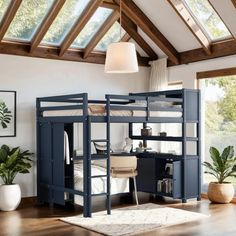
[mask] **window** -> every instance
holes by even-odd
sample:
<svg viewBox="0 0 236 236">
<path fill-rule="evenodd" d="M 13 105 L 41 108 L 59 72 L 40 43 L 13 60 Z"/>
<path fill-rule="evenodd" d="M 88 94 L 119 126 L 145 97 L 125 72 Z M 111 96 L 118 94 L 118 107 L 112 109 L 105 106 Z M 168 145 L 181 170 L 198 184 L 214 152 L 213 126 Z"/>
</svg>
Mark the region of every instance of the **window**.
<svg viewBox="0 0 236 236">
<path fill-rule="evenodd" d="M 8 7 L 11 1 L 12 0 L 0 0 L 0 23 L 4 15 L 5 14 Z"/>
<path fill-rule="evenodd" d="M 204 31 L 211 41 L 215 41 L 225 39 L 233 37 L 232 36 L 227 28 L 216 12 L 207 0 L 185 0 L 183 1 L 189 10 L 189 11 L 195 19 L 199 24 L 199 25 Z"/>
<path fill-rule="evenodd" d="M 81 32 L 78 36 L 73 43 L 71 47 L 78 48 L 85 48 L 88 44 L 94 35 L 98 32 L 100 28 L 110 15 L 113 11 L 112 10 L 107 8 L 103 8 L 99 7 L 97 10 L 85 26 Z"/>
<path fill-rule="evenodd" d="M 117 22 L 116 21 L 113 25 L 101 40 L 95 48 L 95 50 L 100 51 L 106 51 L 107 48 L 109 44 L 113 43 L 118 42 L 120 41 L 120 37 L 124 36 L 126 32 L 122 29 L 121 32 L 121 36 L 120 35 L 120 24 Z"/>
<path fill-rule="evenodd" d="M 202 149 L 203 151 L 201 160 L 211 162 L 209 151 L 209 147 L 213 146 L 220 150 L 221 153 L 225 147 L 230 145 L 234 146 L 235 152 L 236 150 L 236 86 L 236 76 L 224 76 L 226 77 L 221 77 L 206 79 L 200 79 L 199 86 L 201 90 L 202 103 L 202 130 L 203 136 Z M 205 174 L 203 176 L 203 190 L 205 193 L 208 183 L 216 180 L 211 175 Z M 233 179 L 229 179 L 236 187 L 236 178 L 231 178 Z"/>
<path fill-rule="evenodd" d="M 4 37 L 5 39 L 28 41 L 30 41 L 38 27 L 42 22 L 44 18 L 50 9 L 54 1 L 55 0 L 23 0 L 17 12 L 6 33 Z"/>
<path fill-rule="evenodd" d="M 59 46 L 62 42 L 67 34 L 73 26 L 76 21 L 80 16 L 90 1 L 91 0 L 67 0 L 55 20 L 52 24 L 45 36 L 42 42 L 42 43 L 47 44 Z"/>
</svg>

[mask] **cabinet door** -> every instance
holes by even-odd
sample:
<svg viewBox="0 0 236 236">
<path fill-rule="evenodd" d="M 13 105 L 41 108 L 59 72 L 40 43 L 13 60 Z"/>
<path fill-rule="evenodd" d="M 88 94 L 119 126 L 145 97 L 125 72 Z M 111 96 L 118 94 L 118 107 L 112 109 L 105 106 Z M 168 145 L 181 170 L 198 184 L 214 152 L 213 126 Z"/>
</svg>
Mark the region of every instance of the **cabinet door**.
<svg viewBox="0 0 236 236">
<path fill-rule="evenodd" d="M 173 198 L 181 198 L 181 185 L 182 181 L 181 168 L 181 161 L 174 161 L 173 164 L 173 191 L 172 195 L 173 193 Z"/>
<path fill-rule="evenodd" d="M 147 158 L 139 158 L 138 160 L 138 164 L 137 171 L 138 169 L 137 183 L 137 187 L 138 191 L 152 193 L 156 193 L 157 189 L 156 188 L 156 163 L 155 158 L 149 158 L 145 157 Z"/>
</svg>

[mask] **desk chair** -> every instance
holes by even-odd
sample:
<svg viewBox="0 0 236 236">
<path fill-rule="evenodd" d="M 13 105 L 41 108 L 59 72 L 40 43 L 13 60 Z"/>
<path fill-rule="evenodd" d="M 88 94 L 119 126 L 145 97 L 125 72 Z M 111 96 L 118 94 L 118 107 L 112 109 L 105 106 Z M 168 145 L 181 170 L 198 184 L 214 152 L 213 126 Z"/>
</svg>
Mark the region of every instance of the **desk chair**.
<svg viewBox="0 0 236 236">
<path fill-rule="evenodd" d="M 137 170 L 137 160 L 136 156 L 111 156 L 110 159 L 110 173 L 113 178 L 133 178 L 135 194 L 136 204 L 138 205 L 137 187 L 136 182 L 136 177 L 138 173 Z"/>
</svg>

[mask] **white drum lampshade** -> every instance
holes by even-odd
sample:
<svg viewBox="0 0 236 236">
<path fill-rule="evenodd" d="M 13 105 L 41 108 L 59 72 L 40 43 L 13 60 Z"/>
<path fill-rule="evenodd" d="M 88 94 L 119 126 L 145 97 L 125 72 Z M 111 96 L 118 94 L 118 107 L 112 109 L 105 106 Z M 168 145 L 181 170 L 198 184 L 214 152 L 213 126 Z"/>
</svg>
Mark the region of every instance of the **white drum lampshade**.
<svg viewBox="0 0 236 236">
<path fill-rule="evenodd" d="M 138 72 L 138 64 L 136 51 L 134 43 L 126 42 L 116 42 L 118 43 L 113 43 L 108 46 L 106 57 L 105 68 L 105 72 L 108 73 L 133 73 Z"/>
</svg>

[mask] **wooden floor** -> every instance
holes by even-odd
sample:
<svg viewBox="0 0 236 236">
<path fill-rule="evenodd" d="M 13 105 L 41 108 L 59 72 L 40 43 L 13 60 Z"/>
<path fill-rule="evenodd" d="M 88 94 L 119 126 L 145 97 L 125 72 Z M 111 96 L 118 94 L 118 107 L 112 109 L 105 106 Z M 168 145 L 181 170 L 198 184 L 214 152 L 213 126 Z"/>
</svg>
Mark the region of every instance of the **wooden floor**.
<svg viewBox="0 0 236 236">
<path fill-rule="evenodd" d="M 61 217 L 75 215 L 81 213 L 81 209 L 72 210 L 61 208 L 57 208 L 51 209 L 46 206 L 36 206 L 32 207 L 28 207 L 12 212 L 0 212 L 0 236 L 11 236 L 30 235 L 34 236 L 45 235 L 57 236 L 64 235 L 69 236 L 73 235 L 86 236 L 96 236 L 101 235 L 96 233 L 88 231 L 82 228 L 64 223 L 58 220 Z M 165 204 L 173 207 L 212 215 L 208 219 L 164 228 L 145 234 L 145 236 L 154 235 L 162 236 L 163 235 L 167 236 L 174 235 L 189 236 L 202 235 L 221 236 L 236 235 L 236 204 L 221 205 L 215 204 L 211 204 L 206 200 L 199 202 L 192 201 L 186 204 L 171 202 L 161 202 L 152 199 L 151 202 L 159 204 Z M 126 206 L 131 204 L 124 203 L 117 206 L 113 206 L 113 208 Z M 145 204 L 145 201 L 141 202 Z"/>
</svg>

